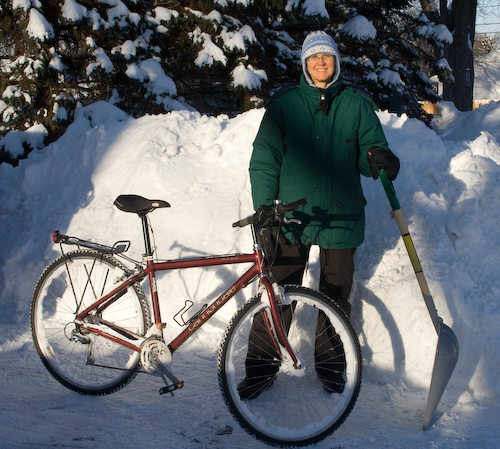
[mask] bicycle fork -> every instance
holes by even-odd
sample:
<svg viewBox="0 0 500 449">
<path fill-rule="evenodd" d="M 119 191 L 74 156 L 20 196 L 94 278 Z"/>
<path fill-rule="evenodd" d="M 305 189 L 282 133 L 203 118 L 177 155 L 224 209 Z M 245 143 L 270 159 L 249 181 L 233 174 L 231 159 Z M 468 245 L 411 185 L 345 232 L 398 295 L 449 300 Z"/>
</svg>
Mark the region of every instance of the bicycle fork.
<svg viewBox="0 0 500 449">
<path fill-rule="evenodd" d="M 261 278 L 261 287 L 263 288 L 271 314 L 271 319 L 270 319 L 266 310 L 263 311 L 264 322 L 270 337 L 272 343 L 281 361 L 283 361 L 283 353 L 280 346 L 287 352 L 291 359 L 294 368 L 298 370 L 302 369 L 303 365 L 293 350 L 286 334 L 279 312 L 278 304 L 285 305 L 284 298 L 284 288 L 275 283 L 272 283 L 266 275 Z"/>
</svg>

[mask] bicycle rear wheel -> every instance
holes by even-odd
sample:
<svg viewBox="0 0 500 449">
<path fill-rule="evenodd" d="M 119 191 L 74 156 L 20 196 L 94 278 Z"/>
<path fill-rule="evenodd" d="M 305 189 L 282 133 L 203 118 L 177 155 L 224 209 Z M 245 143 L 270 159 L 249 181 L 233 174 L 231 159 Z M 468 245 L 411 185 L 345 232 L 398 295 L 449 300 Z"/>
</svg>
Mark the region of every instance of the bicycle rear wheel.
<svg viewBox="0 0 500 449">
<path fill-rule="evenodd" d="M 288 354 L 282 349 L 283 359 L 279 360 L 275 355 L 267 356 L 262 354 L 274 352 L 264 340 L 258 349 L 259 340 L 250 336 L 262 322 L 258 317 L 268 306 L 257 296 L 243 306 L 233 318 L 227 329 L 219 351 L 218 364 L 219 382 L 223 396 L 233 416 L 246 431 L 268 444 L 279 446 L 305 446 L 322 440 L 332 433 L 343 423 L 355 404 L 360 388 L 362 373 L 362 360 L 359 342 L 347 317 L 337 305 L 321 293 L 299 286 L 285 286 L 285 305 L 280 307 L 280 312 L 291 346 L 303 365 L 302 369 L 296 371 Z M 267 382 L 247 400 L 241 385 L 246 377 L 246 383 L 254 373 L 252 362 L 259 361 L 275 368 L 271 380 Z M 340 383 L 332 386 L 332 381 L 338 382 L 341 377 Z"/>
<path fill-rule="evenodd" d="M 126 267 L 113 257 L 95 251 L 77 250 L 66 254 L 53 261 L 43 272 L 35 287 L 31 307 L 31 328 L 35 345 L 43 363 L 50 373 L 61 383 L 68 388 L 81 394 L 96 395 L 109 394 L 121 388 L 134 378 L 137 373 L 136 368 L 140 360 L 140 353 L 79 328 L 74 322 L 76 315 L 117 286 L 125 278 Z M 120 327 L 139 335 L 144 335 L 149 325 L 150 315 L 144 292 L 139 285 L 131 285 L 123 295 L 101 313 L 99 317 Z"/>
</svg>

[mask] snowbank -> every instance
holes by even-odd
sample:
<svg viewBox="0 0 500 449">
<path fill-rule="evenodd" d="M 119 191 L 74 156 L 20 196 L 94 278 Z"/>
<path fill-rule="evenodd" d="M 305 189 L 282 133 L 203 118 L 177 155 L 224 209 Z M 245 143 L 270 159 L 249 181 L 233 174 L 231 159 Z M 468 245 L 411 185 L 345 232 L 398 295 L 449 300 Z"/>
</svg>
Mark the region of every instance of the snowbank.
<svg viewBox="0 0 500 449">
<path fill-rule="evenodd" d="M 159 387 L 154 379 L 140 380 L 110 398 L 81 398 L 52 381 L 35 354 L 29 332 L 29 306 L 33 287 L 42 270 L 59 252 L 50 239 L 53 230 L 110 244 L 119 239 L 132 240 L 130 255 L 140 258 L 143 249 L 139 219 L 113 208 L 113 201 L 118 194 L 131 193 L 169 201 L 173 207 L 157 211 L 151 215 L 159 258 L 248 251 L 252 242 L 247 228 L 233 229 L 231 223 L 253 212 L 247 168 L 252 144 L 264 110 L 253 110 L 230 119 L 226 116 L 209 117 L 186 111 L 133 119 L 105 102 L 81 109 L 76 120 L 58 141 L 32 153 L 15 168 L 3 163 L 0 167 L 0 222 L 4 237 L 0 250 L 0 354 L 3 426 L 0 439 L 31 448 L 77 440 L 84 447 L 100 447 L 120 441 L 123 447 L 136 447 L 117 429 L 126 424 L 131 436 L 150 448 L 164 440 L 165 447 L 194 447 L 193 440 L 208 445 L 211 438 L 220 447 L 262 447 L 232 422 L 216 390 L 215 359 L 219 336 L 238 305 L 255 292 L 251 290 L 223 309 L 174 361 L 174 372 L 188 384 L 165 411 L 173 427 L 158 429 L 143 417 L 156 413 L 151 407 L 166 402 L 151 396 Z M 499 239 L 500 157 L 500 105 L 490 104 L 470 113 L 458 113 L 445 103 L 434 132 L 418 121 L 383 112 L 379 114 L 391 147 L 401 160 L 401 172 L 394 184 L 440 316 L 455 331 L 460 343 L 460 359 L 438 409 L 438 422 L 425 434 L 420 430 L 437 339 L 395 221 L 390 219 L 390 206 L 379 181 L 362 179 L 368 204 L 366 242 L 358 249 L 352 320 L 362 342 L 365 364 L 364 388 L 352 415 L 333 437 L 341 447 L 432 447 L 449 448 L 496 447 L 500 442 L 500 433 L 494 421 L 500 395 L 500 357 L 495 345 L 499 338 L 500 306 L 496 267 L 500 265 Z M 209 292 L 236 274 L 229 269 L 173 273 L 160 277 L 159 290 L 169 332 L 179 331 L 172 318 L 188 298 L 201 305 Z M 92 424 L 92 414 L 110 420 L 111 430 L 99 426 L 85 430 L 86 440 L 77 430 L 83 422 Z M 313 253 L 306 282 L 315 287 L 318 269 L 317 258 Z M 191 425 L 180 415 L 168 414 L 167 409 L 194 413 Z M 19 434 L 19 420 L 26 421 L 28 431 Z M 67 422 L 67 410 L 76 412 L 76 420 Z M 55 422 L 64 423 L 64 430 L 54 431 Z M 318 447 L 331 447 L 331 439 Z M 223 429 L 234 428 L 234 436 Z"/>
</svg>

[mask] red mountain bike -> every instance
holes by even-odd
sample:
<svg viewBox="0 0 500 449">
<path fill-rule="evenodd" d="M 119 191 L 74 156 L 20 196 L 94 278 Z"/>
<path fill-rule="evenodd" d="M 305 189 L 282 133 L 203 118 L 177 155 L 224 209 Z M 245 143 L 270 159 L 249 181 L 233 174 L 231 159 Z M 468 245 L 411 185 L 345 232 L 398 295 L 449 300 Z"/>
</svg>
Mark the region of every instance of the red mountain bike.
<svg viewBox="0 0 500 449">
<path fill-rule="evenodd" d="M 296 285 L 279 286 L 270 281 L 268 274 L 270 260 L 258 243 L 258 234 L 264 229 L 279 229 L 279 225 L 290 220 L 284 215 L 302 206 L 304 200 L 287 205 L 276 200 L 275 205 L 261 208 L 251 216 L 232 225 L 239 226 L 251 225 L 254 243 L 253 253 L 159 261 L 155 259 L 150 240 L 150 226 L 148 214 L 156 209 L 170 207 L 167 202 L 146 199 L 135 195 L 121 195 L 114 202 L 121 211 L 137 214 L 142 221 L 145 249 L 143 261 L 135 261 L 124 254 L 130 246 L 130 241 L 119 241 L 111 247 L 54 232 L 54 243 L 60 243 L 62 254 L 45 269 L 35 287 L 31 307 L 31 328 L 36 347 L 44 365 L 55 378 L 67 388 L 86 395 L 105 395 L 121 389 L 141 371 L 162 378 L 165 383 L 159 394 L 173 392 L 185 384 L 175 377 L 172 368 L 172 355 L 240 290 L 254 281 L 259 281 L 259 294 L 243 305 L 231 320 L 223 336 L 218 356 L 218 375 L 221 391 L 231 413 L 243 428 L 257 438 L 269 444 L 283 446 L 307 445 L 324 439 L 340 426 L 352 409 L 359 393 L 362 373 L 361 351 L 358 340 L 347 317 L 334 301 L 316 291 Z M 170 342 L 165 341 L 155 274 L 160 271 L 250 263 L 250 268 L 218 297 L 188 320 L 181 323 L 184 329 Z M 275 368 L 272 379 L 250 398 L 241 393 L 237 386 L 249 377 L 248 360 L 262 358 L 266 351 Z M 342 377 L 344 384 L 338 391 L 327 391 L 318 374 L 317 362 L 320 357 L 322 366 L 321 376 L 326 377 L 330 362 L 332 376 Z M 149 279 L 151 304 L 149 304 L 140 283 L 145 278 Z M 63 245 L 76 245 L 79 249 L 65 253 Z M 265 335 L 262 344 L 250 335 Z M 338 370 L 338 357 L 343 360 L 342 369 Z"/>
</svg>

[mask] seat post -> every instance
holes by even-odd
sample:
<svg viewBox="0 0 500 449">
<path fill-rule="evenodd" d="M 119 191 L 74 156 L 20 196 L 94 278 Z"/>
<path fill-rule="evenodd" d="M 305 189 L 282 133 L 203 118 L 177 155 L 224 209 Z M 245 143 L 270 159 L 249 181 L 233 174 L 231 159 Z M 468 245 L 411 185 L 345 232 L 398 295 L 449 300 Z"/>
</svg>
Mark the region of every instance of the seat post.
<svg viewBox="0 0 500 449">
<path fill-rule="evenodd" d="M 145 213 L 141 213 L 143 214 L 138 214 L 140 217 L 142 222 L 143 234 L 145 246 L 146 256 L 152 256 L 152 251 L 151 247 L 149 230 L 148 225 L 147 214 Z"/>
</svg>

